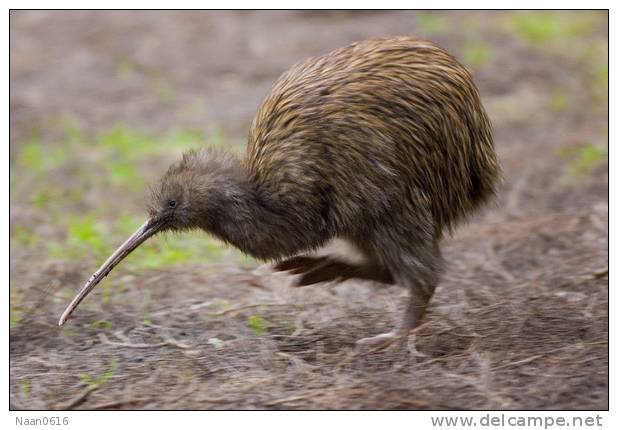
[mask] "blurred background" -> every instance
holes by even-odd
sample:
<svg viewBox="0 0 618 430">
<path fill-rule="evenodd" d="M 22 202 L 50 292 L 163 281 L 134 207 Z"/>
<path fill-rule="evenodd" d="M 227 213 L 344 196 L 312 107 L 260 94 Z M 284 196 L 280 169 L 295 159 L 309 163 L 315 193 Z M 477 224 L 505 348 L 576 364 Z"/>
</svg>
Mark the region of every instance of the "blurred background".
<svg viewBox="0 0 618 430">
<path fill-rule="evenodd" d="M 11 402 L 14 408 L 56 409 L 365 408 L 440 409 L 590 409 L 607 407 L 608 16 L 606 12 L 480 11 L 227 11 L 149 12 L 12 11 L 10 15 L 10 273 Z M 81 306 L 65 327 L 56 327 L 57 318 L 74 293 L 109 254 L 144 221 L 147 189 L 185 149 L 211 145 L 242 154 L 253 114 L 277 77 L 294 63 L 362 39 L 388 35 L 414 35 L 442 45 L 471 70 L 494 126 L 495 144 L 506 178 L 498 201 L 444 242 L 448 268 L 425 323 L 409 349 L 358 357 L 352 353 L 358 334 L 381 333 L 398 319 L 403 291 L 349 281 L 340 285 L 296 290 L 287 288 L 285 277 L 262 276 L 254 271 L 258 263 L 202 234 L 169 235 L 151 240 L 129 257 Z"/>
</svg>

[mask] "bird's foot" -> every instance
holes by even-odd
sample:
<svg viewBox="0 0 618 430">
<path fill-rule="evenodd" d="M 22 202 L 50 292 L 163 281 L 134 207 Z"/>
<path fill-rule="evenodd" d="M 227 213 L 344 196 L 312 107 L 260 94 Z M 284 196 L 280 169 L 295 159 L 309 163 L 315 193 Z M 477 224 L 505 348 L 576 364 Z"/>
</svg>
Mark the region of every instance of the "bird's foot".
<svg viewBox="0 0 618 430">
<path fill-rule="evenodd" d="M 356 342 L 356 346 L 370 353 L 382 350 L 394 345 L 402 345 L 407 340 L 408 332 L 394 331 L 386 333 L 361 339 Z"/>
</svg>

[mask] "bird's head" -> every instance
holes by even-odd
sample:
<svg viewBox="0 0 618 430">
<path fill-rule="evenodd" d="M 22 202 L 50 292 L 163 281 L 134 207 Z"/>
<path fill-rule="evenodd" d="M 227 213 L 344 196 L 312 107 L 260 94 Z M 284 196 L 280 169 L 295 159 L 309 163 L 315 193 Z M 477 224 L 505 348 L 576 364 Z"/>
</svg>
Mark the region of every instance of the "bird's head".
<svg viewBox="0 0 618 430">
<path fill-rule="evenodd" d="M 207 149 L 199 151 L 190 151 L 184 154 L 181 160 L 171 165 L 158 184 L 151 189 L 150 201 L 148 205 L 149 218 L 116 250 L 90 278 L 65 310 L 59 321 L 59 326 L 64 323 L 79 304 L 114 267 L 149 238 L 163 231 L 180 231 L 198 228 L 208 231 L 215 231 L 219 218 L 225 214 L 228 204 L 233 204 L 238 192 L 238 179 L 242 177 L 242 171 L 236 158 L 222 152 Z"/>
<path fill-rule="evenodd" d="M 148 209 L 151 221 L 158 226 L 159 230 L 170 230 L 179 231 L 200 228 L 208 231 L 212 229 L 228 198 L 233 197 L 236 182 L 234 179 L 241 175 L 238 162 L 235 158 L 223 152 L 208 149 L 199 151 L 190 151 L 184 154 L 181 160 L 171 165 L 157 185 L 152 188 Z"/>
</svg>

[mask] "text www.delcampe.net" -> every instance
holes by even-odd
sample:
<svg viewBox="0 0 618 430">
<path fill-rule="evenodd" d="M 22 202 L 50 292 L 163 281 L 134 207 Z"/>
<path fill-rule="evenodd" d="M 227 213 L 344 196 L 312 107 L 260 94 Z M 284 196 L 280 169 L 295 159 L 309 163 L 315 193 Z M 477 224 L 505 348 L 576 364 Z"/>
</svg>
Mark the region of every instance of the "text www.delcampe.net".
<svg viewBox="0 0 618 430">
<path fill-rule="evenodd" d="M 433 427 L 498 427 L 531 428 L 539 428 L 546 429 L 560 427 L 603 427 L 601 415 L 591 416 L 523 416 L 499 414 L 486 414 L 480 417 L 476 416 L 431 416 L 431 422 Z"/>
</svg>

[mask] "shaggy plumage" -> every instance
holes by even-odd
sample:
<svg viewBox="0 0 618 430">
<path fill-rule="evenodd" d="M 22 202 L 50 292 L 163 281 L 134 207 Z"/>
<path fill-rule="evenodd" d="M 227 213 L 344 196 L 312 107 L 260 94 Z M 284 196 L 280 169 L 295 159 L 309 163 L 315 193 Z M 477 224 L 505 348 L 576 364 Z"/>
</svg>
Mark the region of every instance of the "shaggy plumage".
<svg viewBox="0 0 618 430">
<path fill-rule="evenodd" d="M 298 274 L 297 285 L 306 285 L 323 281 L 359 278 L 400 285 L 410 290 L 410 299 L 401 326 L 391 333 L 366 340 L 367 344 L 381 346 L 406 335 L 419 321 L 438 282 L 442 261 L 439 245 L 441 236 L 493 196 L 501 174 L 492 143 L 491 126 L 469 72 L 445 51 L 432 43 L 408 37 L 365 40 L 295 65 L 280 77 L 258 110 L 250 130 L 246 156 L 243 161 L 213 150 L 191 151 L 169 169 L 154 192 L 149 212 L 157 230 L 202 228 L 259 259 L 278 261 L 276 268 Z M 353 263 L 328 255 L 310 254 L 334 238 L 346 240 L 363 256 L 362 261 Z"/>
</svg>

